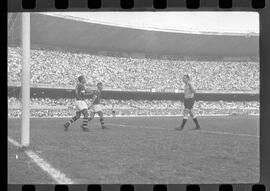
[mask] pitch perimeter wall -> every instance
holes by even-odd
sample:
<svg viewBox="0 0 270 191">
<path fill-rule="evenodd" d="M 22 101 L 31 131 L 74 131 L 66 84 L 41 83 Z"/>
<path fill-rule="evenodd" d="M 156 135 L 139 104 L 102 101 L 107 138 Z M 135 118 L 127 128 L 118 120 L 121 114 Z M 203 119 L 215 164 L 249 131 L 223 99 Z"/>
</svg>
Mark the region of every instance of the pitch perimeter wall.
<svg viewBox="0 0 270 191">
<path fill-rule="evenodd" d="M 183 92 L 176 93 L 170 92 L 146 92 L 140 91 L 142 92 L 126 91 L 112 91 L 104 90 L 102 97 L 104 99 L 112 99 L 127 100 L 131 99 L 136 100 L 183 100 Z M 240 93 L 218 93 L 220 92 L 212 93 L 207 92 L 205 93 L 196 93 L 196 99 L 206 101 L 217 101 L 221 100 L 226 101 L 259 101 L 259 93 L 244 93 L 246 92 Z M 51 98 L 55 99 L 64 98 L 75 98 L 75 91 L 71 89 L 66 89 L 44 88 L 37 88 L 31 87 L 31 97 L 36 98 Z M 8 89 L 8 97 L 20 97 L 21 87 L 9 86 Z"/>
</svg>

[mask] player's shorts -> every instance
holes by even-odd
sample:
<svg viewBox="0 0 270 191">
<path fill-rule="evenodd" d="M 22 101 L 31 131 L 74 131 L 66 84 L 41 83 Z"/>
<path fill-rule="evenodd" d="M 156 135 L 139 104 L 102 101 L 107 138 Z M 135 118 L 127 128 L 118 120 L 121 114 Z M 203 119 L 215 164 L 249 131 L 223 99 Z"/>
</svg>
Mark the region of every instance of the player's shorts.
<svg viewBox="0 0 270 191">
<path fill-rule="evenodd" d="M 77 100 L 76 99 L 75 104 L 77 111 L 81 111 L 85 109 L 88 109 L 86 102 L 82 100 Z"/>
<path fill-rule="evenodd" d="M 94 105 L 93 105 L 91 109 L 90 110 L 90 111 L 95 113 L 100 112 L 101 112 L 103 107 L 102 106 L 101 104 L 96 104 Z"/>
<path fill-rule="evenodd" d="M 195 101 L 195 99 L 193 98 L 184 98 L 184 107 L 187 109 L 192 109 L 194 105 Z"/>
</svg>

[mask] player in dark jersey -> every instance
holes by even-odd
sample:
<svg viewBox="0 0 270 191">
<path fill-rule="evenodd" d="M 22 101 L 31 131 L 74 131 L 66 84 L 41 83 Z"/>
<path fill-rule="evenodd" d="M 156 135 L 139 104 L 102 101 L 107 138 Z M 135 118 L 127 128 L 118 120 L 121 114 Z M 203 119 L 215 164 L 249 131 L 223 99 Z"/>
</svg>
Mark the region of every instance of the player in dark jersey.
<svg viewBox="0 0 270 191">
<path fill-rule="evenodd" d="M 85 101 L 85 96 L 86 96 L 88 92 L 87 92 L 85 87 L 86 81 L 84 76 L 82 75 L 78 77 L 78 82 L 75 89 L 76 97 L 75 106 L 76 104 L 76 110 L 77 108 L 76 114 L 74 117 L 64 124 L 65 131 L 68 131 L 69 126 L 73 123 L 80 118 L 81 114 L 83 114 L 83 123 L 80 127 L 84 130 L 82 131 L 89 131 L 88 127 L 87 129 L 88 122 L 88 118 L 89 114 L 88 113 L 88 109 L 87 105 Z"/>
<path fill-rule="evenodd" d="M 190 115 L 193 119 L 196 125 L 195 129 L 197 130 L 200 129 L 200 125 L 199 124 L 196 116 L 194 113 L 193 108 L 195 100 L 195 98 L 194 97 L 196 92 L 195 91 L 193 87 L 190 82 L 190 78 L 189 75 L 184 75 L 183 80 L 183 81 L 185 85 L 184 90 L 184 108 L 185 106 L 183 113 L 183 120 L 181 126 L 180 126 L 174 129 L 179 130 L 183 130 L 184 126 L 186 123 L 188 119 L 188 115 Z"/>
<path fill-rule="evenodd" d="M 104 124 L 104 120 L 102 108 L 102 105 L 100 101 L 103 88 L 103 85 L 100 81 L 97 85 L 97 90 L 93 92 L 93 97 L 90 107 L 89 106 L 90 111 L 90 115 L 89 122 L 93 119 L 96 113 L 99 115 L 100 119 L 100 121 L 102 129 L 107 129 L 107 128 Z"/>
</svg>

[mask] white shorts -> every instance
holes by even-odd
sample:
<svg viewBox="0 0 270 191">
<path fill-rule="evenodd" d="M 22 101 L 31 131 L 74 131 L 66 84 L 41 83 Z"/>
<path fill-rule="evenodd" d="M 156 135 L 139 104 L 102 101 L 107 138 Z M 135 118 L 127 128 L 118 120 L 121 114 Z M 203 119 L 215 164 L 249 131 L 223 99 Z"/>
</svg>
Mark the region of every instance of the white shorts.
<svg viewBox="0 0 270 191">
<path fill-rule="evenodd" d="M 96 113 L 102 111 L 102 107 L 103 108 L 101 104 L 96 104 L 98 105 L 93 105 L 90 110 L 92 112 Z"/>
<path fill-rule="evenodd" d="M 75 104 L 77 111 L 82 111 L 80 110 L 88 109 L 86 102 L 82 100 L 77 100 L 76 99 Z"/>
</svg>

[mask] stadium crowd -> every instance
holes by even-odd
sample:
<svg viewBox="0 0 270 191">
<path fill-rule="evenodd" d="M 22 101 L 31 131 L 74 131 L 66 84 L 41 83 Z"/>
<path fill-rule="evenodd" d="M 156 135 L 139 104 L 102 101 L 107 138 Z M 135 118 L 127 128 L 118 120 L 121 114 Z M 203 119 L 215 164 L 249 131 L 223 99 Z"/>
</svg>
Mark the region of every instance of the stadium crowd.
<svg viewBox="0 0 270 191">
<path fill-rule="evenodd" d="M 255 61 L 208 61 L 173 59 L 166 58 L 160 59 L 154 58 L 141 58 L 118 56 L 112 56 L 98 55 L 46 48 L 40 49 L 31 49 L 31 82 L 34 84 L 45 84 L 51 87 L 62 86 L 74 86 L 76 82 L 76 78 L 81 74 L 85 75 L 89 83 L 94 84 L 101 80 L 106 88 L 135 89 L 154 89 L 158 91 L 166 89 L 183 89 L 181 79 L 183 74 L 190 74 L 195 88 L 199 90 L 230 91 L 259 91 L 259 63 Z M 8 82 L 20 82 L 21 70 L 21 49 L 18 47 L 8 47 Z"/>
<path fill-rule="evenodd" d="M 120 116 L 141 115 L 178 115 L 182 114 L 183 104 L 181 101 L 159 100 L 115 100 L 112 99 L 108 100 L 104 100 L 103 103 L 104 103 L 103 110 L 106 116 L 111 116 L 114 109 L 116 115 Z M 259 102 L 236 102 L 214 101 L 197 101 L 194 106 L 195 111 L 200 115 L 225 114 L 259 114 Z M 63 98 L 59 99 L 41 98 L 31 98 L 31 117 L 65 117 L 74 115 L 75 111 L 75 99 L 67 99 Z M 8 117 L 20 117 L 21 113 L 20 106 L 20 102 L 17 98 L 11 97 L 8 100 Z"/>
</svg>

